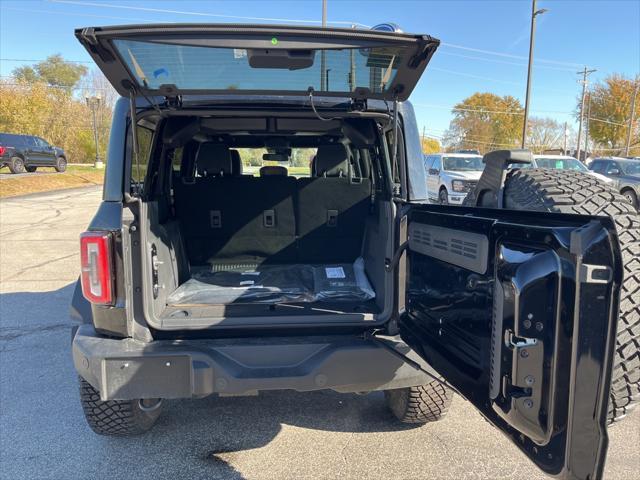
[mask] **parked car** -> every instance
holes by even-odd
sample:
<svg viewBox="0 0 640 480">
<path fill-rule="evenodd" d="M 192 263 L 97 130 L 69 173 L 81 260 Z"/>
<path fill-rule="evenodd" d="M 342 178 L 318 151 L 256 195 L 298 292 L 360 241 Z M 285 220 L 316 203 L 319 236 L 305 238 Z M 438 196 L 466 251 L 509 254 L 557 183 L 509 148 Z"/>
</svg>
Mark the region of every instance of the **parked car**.
<svg viewBox="0 0 640 480">
<path fill-rule="evenodd" d="M 595 158 L 589 167 L 592 171 L 598 174 L 609 178 L 614 183 L 616 187 L 628 200 L 637 210 L 640 206 L 639 204 L 640 194 L 640 160 L 634 160 L 615 157 L 607 157 L 603 158 Z"/>
<path fill-rule="evenodd" d="M 421 424 L 442 418 L 456 390 L 542 470 L 560 478 L 596 480 L 602 476 L 607 446 L 607 424 L 624 416 L 638 400 L 638 285 L 640 266 L 634 258 L 640 227 L 631 206 L 617 192 L 581 171 L 506 170 L 507 164 L 532 158 L 528 151 L 499 151 L 485 155 L 486 166 L 468 208 L 428 204 L 427 178 L 416 119 L 408 98 L 440 43 L 428 35 L 299 26 L 188 24 L 144 25 L 80 28 L 75 34 L 121 97 L 115 104 L 102 203 L 80 242 L 80 279 L 72 300 L 72 317 L 81 323 L 72 337 L 73 362 L 80 377 L 80 399 L 88 425 L 100 435 L 131 435 L 151 429 L 166 399 L 249 394 L 277 389 L 353 392 L 384 391 L 389 408 L 400 421 Z M 262 168 L 259 177 L 243 175 L 233 150 L 282 148 L 317 148 L 311 177 L 295 179 L 281 166 Z M 319 78 L 320 57 L 330 65 L 342 65 L 353 74 Z M 479 171 L 478 157 L 453 157 L 472 168 L 452 171 Z"/>
<path fill-rule="evenodd" d="M 468 193 L 475 188 L 484 168 L 481 155 L 465 153 L 439 153 L 425 156 L 425 167 L 427 171 L 427 189 L 430 200 L 445 205 L 461 205 Z"/>
<path fill-rule="evenodd" d="M 52 167 L 59 172 L 63 172 L 66 170 L 67 162 L 66 154 L 62 148 L 52 146 L 47 142 L 38 136 L 4 133 L 0 133 L 0 168 L 7 166 L 13 174 L 29 172 L 35 172 L 38 167 Z"/>
<path fill-rule="evenodd" d="M 509 166 L 512 168 L 538 168 L 579 171 L 586 173 L 591 175 L 606 183 L 612 183 L 611 179 L 605 176 L 591 170 L 581 162 L 574 157 L 563 155 L 555 155 L 545 154 L 543 155 L 533 155 L 533 159 L 531 163 L 525 164 L 516 164 Z"/>
</svg>

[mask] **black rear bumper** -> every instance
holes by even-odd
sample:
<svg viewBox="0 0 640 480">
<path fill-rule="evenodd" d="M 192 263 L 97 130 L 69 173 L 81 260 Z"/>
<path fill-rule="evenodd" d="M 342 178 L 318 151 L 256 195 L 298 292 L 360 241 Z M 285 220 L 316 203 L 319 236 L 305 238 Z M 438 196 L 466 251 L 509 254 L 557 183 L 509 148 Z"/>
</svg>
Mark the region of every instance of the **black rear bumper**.
<svg viewBox="0 0 640 480">
<path fill-rule="evenodd" d="M 187 398 L 202 397 L 215 393 L 233 395 L 250 395 L 262 390 L 289 389 L 299 391 L 330 389 L 341 392 L 355 392 L 392 389 L 425 384 L 432 378 L 401 357 L 406 355 L 424 368 L 431 369 L 398 337 L 380 337 L 373 339 L 351 336 L 254 338 L 250 339 L 183 340 L 166 340 L 144 343 L 129 339 L 115 339 L 99 336 L 91 326 L 83 325 L 76 331 L 73 341 L 73 357 L 75 368 L 82 377 L 100 391 L 102 400 L 150 398 Z"/>
</svg>

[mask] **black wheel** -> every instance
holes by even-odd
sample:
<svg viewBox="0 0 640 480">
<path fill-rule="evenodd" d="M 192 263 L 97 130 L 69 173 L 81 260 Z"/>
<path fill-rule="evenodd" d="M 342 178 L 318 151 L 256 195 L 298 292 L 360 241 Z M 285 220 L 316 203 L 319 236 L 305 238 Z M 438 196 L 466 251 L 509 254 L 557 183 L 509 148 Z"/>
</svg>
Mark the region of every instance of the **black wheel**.
<svg viewBox="0 0 640 480">
<path fill-rule="evenodd" d="M 634 191 L 630 189 L 627 189 L 621 192 L 622 194 L 637 211 L 639 209 L 639 205 L 637 196 Z"/>
<path fill-rule="evenodd" d="M 438 198 L 441 205 L 448 205 L 448 193 L 446 189 L 447 188 L 444 188 L 440 189 Z"/>
<path fill-rule="evenodd" d="M 619 320 L 608 416 L 609 423 L 622 419 L 640 401 L 640 217 L 628 200 L 611 187 L 596 178 L 580 172 L 530 169 L 524 170 L 520 169 L 509 172 L 505 184 L 504 208 L 592 215 L 609 215 L 615 222 L 622 252 L 624 275 L 621 292 Z"/>
<path fill-rule="evenodd" d="M 452 400 L 453 392 L 435 380 L 425 385 L 384 391 L 385 397 L 388 406 L 397 419 L 404 423 L 421 424 L 440 420 L 447 412 Z"/>
<path fill-rule="evenodd" d="M 67 166 L 67 162 L 65 158 L 63 157 L 57 157 L 56 161 L 55 170 L 58 172 L 63 172 L 65 171 Z"/>
<path fill-rule="evenodd" d="M 37 168 L 36 166 L 27 166 L 29 167 L 25 167 L 27 172 L 31 173 L 36 172 Z"/>
<path fill-rule="evenodd" d="M 101 401 L 99 392 L 83 379 L 79 377 L 80 387 L 80 400 L 87 423 L 95 433 L 102 435 L 117 436 L 126 436 L 142 434 L 150 429 L 155 423 L 161 412 L 163 402 L 159 399 L 122 401 L 117 400 L 107 401 Z"/>
<path fill-rule="evenodd" d="M 9 168 L 11 172 L 11 173 L 16 174 L 25 173 L 26 170 L 25 167 L 23 159 L 19 157 L 12 157 L 10 161 Z"/>
</svg>

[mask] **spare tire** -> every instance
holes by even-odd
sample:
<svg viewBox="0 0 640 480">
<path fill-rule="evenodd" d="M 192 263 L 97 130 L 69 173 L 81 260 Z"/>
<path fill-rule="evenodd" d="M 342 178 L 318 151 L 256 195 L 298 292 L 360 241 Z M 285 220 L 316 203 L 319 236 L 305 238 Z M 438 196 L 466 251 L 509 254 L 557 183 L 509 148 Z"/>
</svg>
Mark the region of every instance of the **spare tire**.
<svg viewBox="0 0 640 480">
<path fill-rule="evenodd" d="M 608 414 L 609 424 L 622 418 L 640 401 L 640 217 L 624 196 L 592 175 L 581 172 L 562 170 L 532 169 L 516 169 L 507 174 L 504 191 L 504 207 L 509 209 L 542 211 L 589 215 L 608 215 L 614 220 L 617 230 L 624 268 L 620 302 L 620 310 Z"/>
</svg>

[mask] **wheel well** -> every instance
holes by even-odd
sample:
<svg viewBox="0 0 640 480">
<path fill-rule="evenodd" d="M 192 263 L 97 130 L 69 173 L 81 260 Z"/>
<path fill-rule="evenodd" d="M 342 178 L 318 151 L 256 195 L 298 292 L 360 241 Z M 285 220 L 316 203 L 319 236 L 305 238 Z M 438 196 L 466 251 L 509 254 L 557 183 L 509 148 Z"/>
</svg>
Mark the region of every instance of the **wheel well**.
<svg viewBox="0 0 640 480">
<path fill-rule="evenodd" d="M 11 158 L 16 157 L 17 157 L 24 161 L 25 159 L 23 154 L 21 153 L 15 152 L 12 156 L 11 154 Z"/>
<path fill-rule="evenodd" d="M 630 187 L 624 187 L 621 189 L 621 193 L 624 194 L 626 192 L 630 192 L 637 196 L 637 195 L 634 189 Z"/>
<path fill-rule="evenodd" d="M 65 160 L 67 160 L 65 155 L 64 154 L 60 154 L 59 156 L 58 154 L 56 158 L 61 158 Z"/>
</svg>

